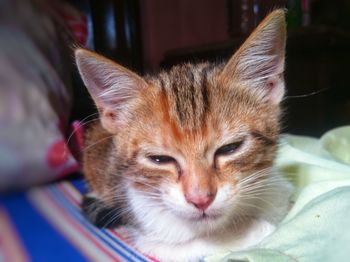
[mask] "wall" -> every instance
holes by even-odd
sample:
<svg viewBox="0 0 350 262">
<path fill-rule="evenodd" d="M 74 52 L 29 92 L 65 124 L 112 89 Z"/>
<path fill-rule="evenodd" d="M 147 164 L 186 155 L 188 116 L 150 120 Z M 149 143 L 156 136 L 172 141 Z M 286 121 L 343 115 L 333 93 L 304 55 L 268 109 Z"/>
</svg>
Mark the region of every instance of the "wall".
<svg viewBox="0 0 350 262">
<path fill-rule="evenodd" d="M 149 0 L 145 1 L 140 1 L 141 22 L 143 45 L 144 65 L 147 70 L 156 70 L 165 52 L 172 49 L 199 45 L 223 41 L 228 39 L 228 24 L 227 17 L 226 0 L 175 0 Z"/>
</svg>

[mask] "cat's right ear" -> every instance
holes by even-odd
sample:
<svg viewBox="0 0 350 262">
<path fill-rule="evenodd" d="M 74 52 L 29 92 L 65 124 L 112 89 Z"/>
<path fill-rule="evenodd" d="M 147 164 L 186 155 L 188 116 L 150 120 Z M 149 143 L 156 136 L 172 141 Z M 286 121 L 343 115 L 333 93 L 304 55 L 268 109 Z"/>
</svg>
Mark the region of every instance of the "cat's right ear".
<svg viewBox="0 0 350 262">
<path fill-rule="evenodd" d="M 100 117 L 102 125 L 109 133 L 116 133 L 123 123 L 129 116 L 130 109 L 137 99 L 143 89 L 147 87 L 146 83 L 141 77 L 127 69 L 108 59 L 91 51 L 83 49 L 77 49 L 75 52 L 75 57 L 77 66 L 83 81 L 95 103 L 100 113 Z"/>
<path fill-rule="evenodd" d="M 284 70 L 286 37 L 285 11 L 280 9 L 272 12 L 264 19 L 228 62 L 221 74 L 222 79 L 230 83 L 238 82 L 250 89 L 261 95 L 262 100 L 274 104 L 279 104 L 283 97 L 285 91 L 283 74 Z"/>
</svg>

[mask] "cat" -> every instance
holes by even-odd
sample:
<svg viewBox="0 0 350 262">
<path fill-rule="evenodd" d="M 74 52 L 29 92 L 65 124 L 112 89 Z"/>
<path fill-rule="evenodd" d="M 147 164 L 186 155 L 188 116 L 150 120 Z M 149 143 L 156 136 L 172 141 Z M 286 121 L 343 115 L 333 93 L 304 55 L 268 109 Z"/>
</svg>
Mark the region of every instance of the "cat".
<svg viewBox="0 0 350 262">
<path fill-rule="evenodd" d="M 273 164 L 277 148 L 280 129 L 281 103 L 285 90 L 283 77 L 286 35 L 285 15 L 283 10 L 275 10 L 265 18 L 227 63 L 215 64 L 205 62 L 197 64 L 182 64 L 156 74 L 142 77 L 118 64 L 91 51 L 80 49 L 75 50 L 76 62 L 81 76 L 97 107 L 100 120 L 87 131 L 83 163 L 83 169 L 89 188 L 82 205 L 87 218 L 97 226 L 115 226 L 124 223 L 132 234 L 133 245 L 142 252 L 163 261 L 194 261 L 215 253 L 242 249 L 255 245 L 274 231 L 276 225 L 287 212 L 291 187 L 285 179 L 274 171 Z"/>
</svg>

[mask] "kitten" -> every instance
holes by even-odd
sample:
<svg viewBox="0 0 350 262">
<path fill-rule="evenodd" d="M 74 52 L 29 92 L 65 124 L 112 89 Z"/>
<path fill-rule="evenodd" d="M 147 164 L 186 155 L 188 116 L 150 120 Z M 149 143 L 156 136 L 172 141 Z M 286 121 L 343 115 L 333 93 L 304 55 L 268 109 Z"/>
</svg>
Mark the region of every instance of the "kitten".
<svg viewBox="0 0 350 262">
<path fill-rule="evenodd" d="M 273 231 L 276 223 L 282 219 L 287 210 L 290 187 L 288 183 L 274 172 L 272 167 L 275 156 L 279 134 L 280 103 L 284 93 L 284 82 L 283 77 L 286 31 L 284 10 L 276 10 L 265 19 L 227 63 L 218 65 L 208 63 L 179 65 L 153 76 L 141 77 L 125 68 L 101 56 L 87 50 L 79 49 L 75 52 L 77 64 L 81 75 L 99 111 L 100 122 L 92 126 L 86 136 L 86 145 L 83 167 L 90 190 L 83 203 L 83 209 L 90 220 L 98 226 L 113 226 L 124 222 L 133 234 L 134 245 L 140 250 L 163 261 L 192 261 L 216 252 L 243 249 L 256 244 Z"/>
</svg>

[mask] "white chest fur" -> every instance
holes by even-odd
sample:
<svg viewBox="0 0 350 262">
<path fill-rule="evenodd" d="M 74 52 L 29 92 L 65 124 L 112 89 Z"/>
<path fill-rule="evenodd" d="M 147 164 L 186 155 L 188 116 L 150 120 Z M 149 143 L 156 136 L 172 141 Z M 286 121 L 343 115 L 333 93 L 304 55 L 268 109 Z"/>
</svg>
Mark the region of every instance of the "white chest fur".
<svg viewBox="0 0 350 262">
<path fill-rule="evenodd" d="M 204 221 L 200 223 L 194 223 L 181 219 L 168 210 L 165 206 L 153 203 L 132 190 L 129 193 L 130 204 L 136 212 L 137 227 L 130 227 L 129 229 L 133 237 L 135 246 L 142 252 L 158 259 L 163 262 L 176 262 L 197 261 L 202 257 L 220 252 L 224 252 L 236 250 L 241 250 L 252 246 L 258 244 L 261 240 L 274 231 L 275 226 L 263 219 L 258 219 L 251 217 L 240 218 L 241 220 L 234 222 L 230 222 L 229 219 L 235 219 L 231 216 L 225 217 L 218 222 L 222 227 L 215 226 L 211 223 Z"/>
<path fill-rule="evenodd" d="M 195 238 L 188 241 L 177 244 L 163 243 L 165 242 L 150 241 L 150 239 L 154 238 L 154 235 L 142 234 L 136 237 L 135 245 L 143 253 L 148 254 L 158 259 L 163 262 L 187 262 L 198 261 L 202 258 L 208 255 L 216 254 L 216 253 L 240 250 L 256 245 L 263 239 L 274 231 L 275 227 L 270 223 L 262 220 L 253 220 L 243 234 L 238 233 L 231 229 L 225 232 L 222 232 L 222 235 Z M 180 232 L 181 228 L 169 224 L 169 227 L 173 227 L 174 231 Z"/>
</svg>

